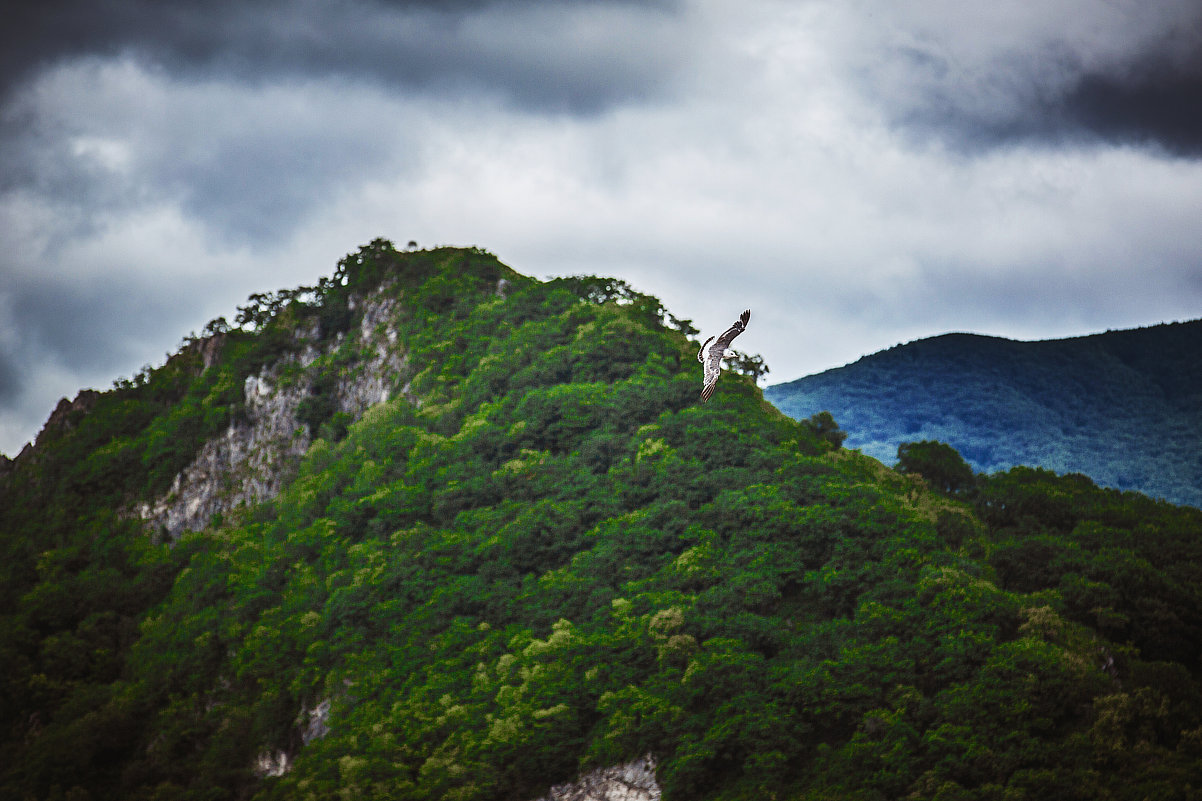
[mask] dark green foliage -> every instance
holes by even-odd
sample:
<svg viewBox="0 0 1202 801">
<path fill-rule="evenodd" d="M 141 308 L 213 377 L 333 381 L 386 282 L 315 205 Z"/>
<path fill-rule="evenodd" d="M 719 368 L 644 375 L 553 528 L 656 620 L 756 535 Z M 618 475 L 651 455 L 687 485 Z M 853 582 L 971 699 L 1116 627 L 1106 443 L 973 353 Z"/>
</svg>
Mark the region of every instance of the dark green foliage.
<svg viewBox="0 0 1202 801">
<path fill-rule="evenodd" d="M 840 429 L 833 416 L 827 411 L 821 411 L 801 422 L 836 448 L 840 448 L 848 436 L 847 432 Z"/>
<path fill-rule="evenodd" d="M 322 425 L 331 420 L 337 409 L 335 393 L 337 385 L 337 375 L 331 371 L 322 371 L 309 388 L 308 396 L 303 399 L 298 406 L 296 414 L 298 421 L 305 424 L 312 435 L 317 435 Z M 345 433 L 345 422 L 339 428 Z"/>
<path fill-rule="evenodd" d="M 848 445 L 884 461 L 891 460 L 900 443 L 933 439 L 951 444 L 977 472 L 994 472 L 1020 465 L 1087 474 L 1101 485 L 1133 490 L 1202 508 L 1202 416 L 1202 319 L 1069 339 L 1027 342 L 956 333 L 916 341 L 862 358 L 853 364 L 765 389 L 765 397 L 798 420 L 826 408 L 850 431 Z"/>
<path fill-rule="evenodd" d="M 1057 590 L 1065 615 L 1093 628 L 1115 643 L 1132 643 L 1145 658 L 1176 662 L 1197 671 L 1202 659 L 1202 512 L 1175 508 L 1133 493 L 1100 490 L 1083 476 L 1057 476 L 1047 471 L 1020 468 L 985 479 L 974 501 L 982 517 L 996 528 L 997 544 L 990 558 L 1002 585 L 1026 593 Z"/>
<path fill-rule="evenodd" d="M 929 482 L 934 488 L 946 493 L 956 493 L 972 488 L 974 481 L 974 475 L 972 469 L 950 445 L 941 442 L 925 441 L 904 443 L 898 446 L 896 468 L 899 472 L 920 476 Z"/>
<path fill-rule="evenodd" d="M 1188 798 L 1202 785 L 1201 512 L 1099 488 L 1083 477 L 1022 468 L 963 485 L 959 463 L 932 447 L 905 453 L 923 482 L 839 446 L 844 436 L 829 413 L 798 424 L 766 405 L 750 377 L 727 376 L 709 404 L 697 404 L 696 346 L 658 302 L 610 279 L 584 277 L 540 283 L 521 277 L 478 249 L 400 253 L 380 239 L 349 257 L 313 291 L 260 297 L 211 367 L 150 371 L 134 385 L 101 395 L 38 446 L 38 457 L 3 479 L 3 729 L 0 733 L 0 796 L 19 798 L 245 798 L 530 799 L 586 769 L 654 752 L 665 798 Z M 350 421 L 331 413 L 332 377 L 359 364 L 349 346 L 319 361 L 303 416 L 319 435 L 285 489 L 271 502 L 165 547 L 153 544 L 119 508 L 154 495 L 168 469 L 237 412 L 241 382 L 270 356 L 295 346 L 298 329 L 328 337 L 362 292 L 379 287 L 398 302 L 393 324 L 406 348 L 408 391 Z M 282 777 L 257 775 L 256 760 L 280 752 L 293 761 Z M 328 734 L 309 737 L 312 711 L 329 703 Z M 931 464 L 947 467 L 954 480 L 933 493 Z"/>
<path fill-rule="evenodd" d="M 749 375 L 758 380 L 768 373 L 769 369 L 762 357 L 758 355 L 749 355 L 732 349 L 726 359 L 728 366 L 735 372 L 745 375 Z"/>
</svg>

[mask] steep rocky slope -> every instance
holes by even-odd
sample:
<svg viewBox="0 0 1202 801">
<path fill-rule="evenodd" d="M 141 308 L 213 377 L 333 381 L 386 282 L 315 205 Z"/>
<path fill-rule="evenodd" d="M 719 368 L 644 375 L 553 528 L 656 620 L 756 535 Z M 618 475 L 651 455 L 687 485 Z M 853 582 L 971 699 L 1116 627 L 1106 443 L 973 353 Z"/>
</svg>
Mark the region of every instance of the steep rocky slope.
<svg viewBox="0 0 1202 801">
<path fill-rule="evenodd" d="M 391 321 L 397 303 L 383 288 L 348 299 L 349 308 L 360 315 L 360 325 L 347 332 L 340 332 L 330 343 L 319 342 L 320 328 L 315 320 L 291 332 L 299 352 L 288 353 L 243 381 L 243 415 L 232 421 L 226 430 L 204 442 L 194 460 L 176 474 L 166 494 L 138 505 L 135 512 L 170 539 L 177 539 L 185 530 L 202 530 L 214 517 L 274 496 L 294 474 L 299 460 L 313 441 L 312 433 L 299 416 L 303 404 L 314 395 L 323 376 L 348 353 L 355 353 L 352 369 L 338 369 L 320 390 L 332 400 L 333 412 L 348 422 L 358 419 L 368 407 L 388 400 L 405 366 L 405 352 Z"/>
</svg>

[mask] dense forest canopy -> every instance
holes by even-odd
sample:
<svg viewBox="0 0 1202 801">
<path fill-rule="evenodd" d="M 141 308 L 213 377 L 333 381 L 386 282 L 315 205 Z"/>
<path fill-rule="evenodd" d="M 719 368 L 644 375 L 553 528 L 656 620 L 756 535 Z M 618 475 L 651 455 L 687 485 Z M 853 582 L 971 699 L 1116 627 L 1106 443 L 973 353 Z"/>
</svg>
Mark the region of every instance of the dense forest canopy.
<svg viewBox="0 0 1202 801">
<path fill-rule="evenodd" d="M 587 769 L 654 753 L 665 799 L 842 799 L 1193 798 L 1202 788 L 1202 512 L 1096 486 L 1088 478 L 1028 468 L 966 478 L 953 449 L 912 447 L 901 472 L 840 445 L 847 435 L 829 414 L 795 422 L 765 402 L 750 376 L 724 375 L 711 402 L 702 405 L 693 327 L 618 280 L 590 277 L 535 282 L 475 248 L 401 252 L 380 239 L 348 257 L 319 287 L 253 298 L 232 326 L 219 320 L 164 365 L 60 411 L 29 453 L 0 479 L 0 722 L 0 796 L 43 799 L 531 799 Z M 248 380 L 286 361 L 278 376 L 308 389 L 295 424 L 313 440 L 278 495 L 230 512 L 174 541 L 157 537 L 131 509 L 171 493 L 174 479 L 208 441 L 244 420 Z M 395 300 L 389 321 L 405 356 L 388 398 L 355 420 L 336 410 L 331 389 L 370 363 L 363 314 Z M 937 463 L 953 481 L 921 472 Z M 309 364 L 285 360 L 308 347 Z"/>
<path fill-rule="evenodd" d="M 919 340 L 865 357 L 849 365 L 767 388 L 764 396 L 793 417 L 806 418 L 818 410 L 829 410 L 849 432 L 848 445 L 890 463 L 900 443 L 922 440 L 943 441 L 955 447 L 976 471 L 995 472 L 1022 465 L 1086 474 L 1099 483 L 1202 508 L 1202 319 L 1060 340 L 1021 342 L 977 335 L 951 334 Z"/>
</svg>

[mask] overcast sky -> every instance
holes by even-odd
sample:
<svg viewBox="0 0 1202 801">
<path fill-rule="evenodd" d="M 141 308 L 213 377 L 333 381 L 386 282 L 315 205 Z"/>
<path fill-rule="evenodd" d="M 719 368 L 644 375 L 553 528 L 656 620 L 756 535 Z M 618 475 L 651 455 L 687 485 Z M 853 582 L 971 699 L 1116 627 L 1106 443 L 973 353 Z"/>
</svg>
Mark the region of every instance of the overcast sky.
<svg viewBox="0 0 1202 801">
<path fill-rule="evenodd" d="M 13 456 L 37 432 L 58 399 L 158 364 L 185 336 L 257 292 L 313 283 L 343 255 L 378 236 L 423 245 L 478 245 L 537 278 L 591 272 L 621 277 L 708 332 L 725 328 L 744 307 L 754 311 L 742 348 L 766 357 L 771 384 L 837 366 L 897 343 L 954 330 L 1029 339 L 1068 336 L 1202 316 L 1202 4 L 1194 0 L 912 0 L 410 1 L 62 0 L 10 8 L 0 35 L 0 451 Z"/>
</svg>

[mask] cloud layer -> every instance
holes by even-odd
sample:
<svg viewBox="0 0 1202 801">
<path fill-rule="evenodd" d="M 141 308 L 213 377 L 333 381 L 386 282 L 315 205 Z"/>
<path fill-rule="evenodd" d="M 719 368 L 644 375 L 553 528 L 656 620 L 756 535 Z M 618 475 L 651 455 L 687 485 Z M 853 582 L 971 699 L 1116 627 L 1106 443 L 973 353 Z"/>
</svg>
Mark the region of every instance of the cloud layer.
<svg viewBox="0 0 1202 801">
<path fill-rule="evenodd" d="M 1202 154 L 1202 8 L 1191 0 L 1161 0 L 1151 3 L 1062 0 L 1034 5 L 1016 0 L 979 4 L 941 2 L 891 4 L 885 9 L 861 10 L 873 23 L 853 26 L 845 52 L 864 89 L 874 96 L 892 123 L 972 151 L 1019 143 L 1060 146 L 1118 144 L 1160 148 L 1171 154 L 1194 157 Z"/>
<path fill-rule="evenodd" d="M 0 404 L 0 451 L 12 453 L 34 434 L 59 397 L 131 374 L 255 292 L 312 282 L 346 252 L 375 237 L 486 247 L 520 270 L 543 276 L 587 272 L 619 275 L 707 329 L 729 325 L 733 309 L 754 308 L 745 347 L 765 354 L 775 380 L 788 380 L 915 337 L 959 329 L 1034 339 L 1196 317 L 1202 300 L 1202 60 L 1202 7 L 1176 0 L 1146 4 L 1077 0 L 1046 3 L 862 2 L 497 2 L 221 3 L 80 0 L 25 8 L 0 37 Z"/>
<path fill-rule="evenodd" d="M 177 76 L 202 77 L 238 84 L 319 76 L 371 81 L 400 92 L 417 91 L 458 94 L 474 91 L 497 92 L 517 106 L 588 113 L 634 95 L 652 94 L 668 63 L 676 58 L 670 3 L 587 0 L 550 4 L 527 0 L 372 0 L 331 4 L 314 0 L 267 0 L 250 4 L 227 0 L 65 0 L 51 4 L 22 4 L 0 38 L 0 91 L 8 94 L 42 70 L 67 61 L 131 57 Z"/>
</svg>

